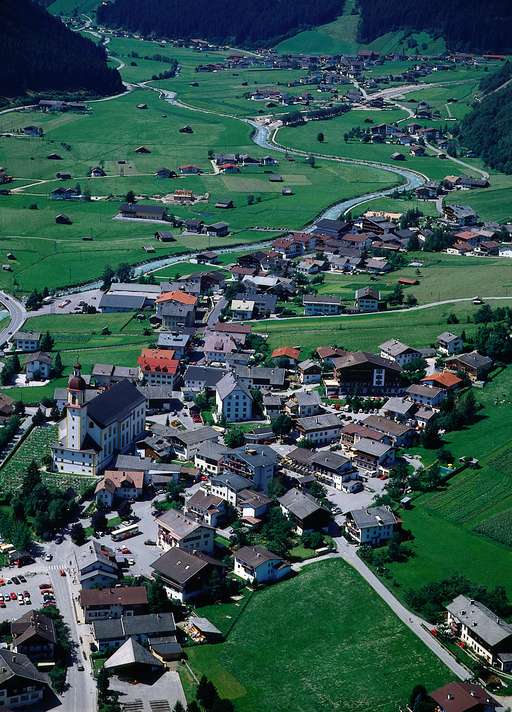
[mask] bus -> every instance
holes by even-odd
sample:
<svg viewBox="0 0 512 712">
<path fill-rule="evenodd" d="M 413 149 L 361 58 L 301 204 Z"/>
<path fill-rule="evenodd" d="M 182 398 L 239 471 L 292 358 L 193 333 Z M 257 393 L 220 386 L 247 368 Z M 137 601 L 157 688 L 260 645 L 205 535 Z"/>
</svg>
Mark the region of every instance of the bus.
<svg viewBox="0 0 512 712">
<path fill-rule="evenodd" d="M 121 527 L 112 531 L 111 536 L 113 541 L 121 541 L 128 538 L 138 535 L 140 532 L 138 524 L 133 524 Z"/>
</svg>

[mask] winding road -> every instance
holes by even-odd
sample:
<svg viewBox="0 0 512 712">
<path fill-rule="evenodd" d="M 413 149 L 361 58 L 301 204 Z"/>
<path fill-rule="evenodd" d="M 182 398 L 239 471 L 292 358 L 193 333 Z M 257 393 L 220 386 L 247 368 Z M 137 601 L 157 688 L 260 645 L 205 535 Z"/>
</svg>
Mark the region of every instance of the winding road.
<svg viewBox="0 0 512 712">
<path fill-rule="evenodd" d="M 7 293 L 0 290 L 0 303 L 5 306 L 9 313 L 10 319 L 10 324 L 0 332 L 0 346 L 2 346 L 8 341 L 12 334 L 21 329 L 27 317 L 27 312 L 23 303 Z"/>
</svg>

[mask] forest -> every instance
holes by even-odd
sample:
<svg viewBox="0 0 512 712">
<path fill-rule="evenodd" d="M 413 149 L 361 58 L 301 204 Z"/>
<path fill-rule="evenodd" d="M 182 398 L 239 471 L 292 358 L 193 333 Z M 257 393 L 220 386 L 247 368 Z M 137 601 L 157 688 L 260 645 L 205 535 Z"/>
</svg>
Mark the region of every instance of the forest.
<svg viewBox="0 0 512 712">
<path fill-rule="evenodd" d="M 363 42 L 370 42 L 385 33 L 396 30 L 429 31 L 435 35 L 444 37 L 449 48 L 458 51 L 493 52 L 506 53 L 512 48 L 512 3 L 508 0 L 489 0 L 485 3 L 480 0 L 401 0 L 395 3 L 388 0 L 359 0 L 362 18 L 359 30 L 359 39 Z"/>
<path fill-rule="evenodd" d="M 45 9 L 29 0 L 0 0 L 0 24 L 2 41 L 0 45 L 0 97 L 9 98 L 22 96 L 30 92 L 84 92 L 90 95 L 104 95 L 123 91 L 123 85 L 118 71 L 107 66 L 105 50 L 81 35 L 68 29 L 60 20 L 50 15 Z"/>
<path fill-rule="evenodd" d="M 186 6 L 186 13 L 180 0 L 115 0 L 98 6 L 97 17 L 99 23 L 140 33 L 146 36 L 154 35 L 171 38 L 201 38 L 219 42 L 247 46 L 268 45 L 300 30 L 334 20 L 343 10 L 343 0 L 259 0 L 196 0 Z"/>
</svg>

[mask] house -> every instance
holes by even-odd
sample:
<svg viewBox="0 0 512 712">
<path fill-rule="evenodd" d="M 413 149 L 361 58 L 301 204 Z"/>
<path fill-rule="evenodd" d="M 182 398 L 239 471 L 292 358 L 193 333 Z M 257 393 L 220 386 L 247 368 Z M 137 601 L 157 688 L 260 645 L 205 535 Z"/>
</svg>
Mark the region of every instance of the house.
<svg viewBox="0 0 512 712">
<path fill-rule="evenodd" d="M 288 367 L 293 367 L 297 366 L 300 353 L 300 348 L 292 347 L 278 347 L 272 351 L 271 355 L 272 359 L 278 359 L 280 364 L 284 364 Z"/>
<path fill-rule="evenodd" d="M 403 153 L 397 152 L 393 152 L 391 155 L 391 159 L 395 161 L 405 161 L 406 159 L 405 155 Z"/>
<path fill-rule="evenodd" d="M 471 599 L 464 595 L 459 595 L 450 603 L 446 606 L 447 614 L 447 622 L 452 632 L 465 646 L 491 666 L 508 673 L 512 670 L 512 626 L 494 613 L 479 601 Z"/>
<path fill-rule="evenodd" d="M 312 316 L 335 315 L 340 314 L 342 309 L 341 301 L 339 298 L 312 294 L 303 296 L 304 315 L 308 316 Z"/>
<path fill-rule="evenodd" d="M 353 510 L 347 513 L 345 524 L 345 530 L 349 537 L 359 545 L 375 546 L 390 541 L 398 528 L 398 521 L 389 507 L 383 506 L 378 507 L 370 507 L 366 509 Z"/>
<path fill-rule="evenodd" d="M 142 220 L 159 221 L 164 221 L 167 216 L 167 211 L 165 206 L 160 206 L 138 203 L 134 204 L 130 203 L 122 203 L 119 210 L 119 215 L 123 218 Z"/>
<path fill-rule="evenodd" d="M 52 359 L 48 353 L 37 351 L 27 358 L 25 365 L 26 381 L 36 380 L 37 381 L 45 381 L 49 379 L 52 367 Z"/>
<path fill-rule="evenodd" d="M 456 681 L 447 684 L 429 694 L 429 698 L 436 703 L 435 712 L 494 712 L 498 710 L 503 710 L 502 705 L 489 695 L 489 694 L 481 685 L 471 682 L 466 682 Z"/>
<path fill-rule="evenodd" d="M 208 525 L 212 527 L 217 527 L 226 513 L 226 504 L 224 499 L 208 493 L 202 489 L 198 489 L 185 502 L 184 513 L 197 521 Z"/>
<path fill-rule="evenodd" d="M 27 126 L 22 129 L 23 133 L 25 136 L 34 137 L 39 137 L 43 136 L 43 129 L 40 127 L 35 126 L 31 125 L 32 126 Z M 47 157 L 50 158 L 50 156 Z"/>
<path fill-rule="evenodd" d="M 417 409 L 417 404 L 408 398 L 400 397 L 391 397 L 386 402 L 381 409 L 382 414 L 386 417 L 401 422 L 412 418 Z"/>
<path fill-rule="evenodd" d="M 396 339 L 391 339 L 379 345 L 380 352 L 380 356 L 385 359 L 395 362 L 402 367 L 418 360 L 422 360 L 421 352 L 404 344 Z"/>
<path fill-rule="evenodd" d="M 252 410 L 253 398 L 248 388 L 235 378 L 232 373 L 228 373 L 215 385 L 216 397 L 216 405 L 218 417 L 223 417 L 229 422 L 237 422 L 251 420 L 253 416 Z"/>
<path fill-rule="evenodd" d="M 171 232 L 165 231 L 156 231 L 154 234 L 155 239 L 162 242 L 168 242 L 175 241 L 175 237 L 174 236 Z"/>
<path fill-rule="evenodd" d="M 120 647 L 127 639 L 132 638 L 142 644 L 148 643 L 148 638 L 170 636 L 176 636 L 176 627 L 173 614 L 165 612 L 140 615 L 124 616 L 118 618 L 93 620 L 92 625 L 92 636 L 100 652 L 105 652 Z"/>
<path fill-rule="evenodd" d="M 177 332 L 160 332 L 158 336 L 157 345 L 158 350 L 168 350 L 174 352 L 174 358 L 180 360 L 186 356 L 191 340 L 191 338 L 189 334 Z"/>
<path fill-rule="evenodd" d="M 171 169 L 164 167 L 160 167 L 162 168 L 157 169 L 154 175 L 159 179 L 168 179 L 177 177 L 177 175 L 175 171 L 169 170 Z"/>
<path fill-rule="evenodd" d="M 57 224 L 66 225 L 70 225 L 72 224 L 72 220 L 67 215 L 63 214 L 58 214 L 55 218 L 55 223 Z"/>
<path fill-rule="evenodd" d="M 129 637 L 112 655 L 105 660 L 104 664 L 104 668 L 109 671 L 115 671 L 118 676 L 130 679 L 141 679 L 150 674 L 162 672 L 164 665 L 155 655 L 140 644 L 135 638 Z M 176 636 L 170 636 L 176 640 Z"/>
<path fill-rule="evenodd" d="M 183 165 L 185 166 L 180 166 L 178 170 L 181 175 L 198 175 L 202 173 L 202 169 L 196 166 L 192 165 Z"/>
<path fill-rule="evenodd" d="M 255 306 L 255 302 L 243 299 L 232 299 L 230 307 L 232 318 L 235 320 L 248 320 L 252 319 Z"/>
<path fill-rule="evenodd" d="M 154 433 L 163 435 L 167 437 L 176 457 L 181 460 L 190 461 L 194 459 L 195 454 L 204 442 L 217 442 L 219 437 L 219 432 L 208 426 L 199 427 L 194 429 L 184 430 L 173 429 L 163 426 L 161 431 L 157 426 L 157 424 L 153 424 L 152 429 Z"/>
<path fill-rule="evenodd" d="M 441 388 L 431 387 L 419 384 L 413 384 L 406 389 L 407 396 L 413 401 L 418 404 L 430 406 L 432 408 L 439 408 L 441 404 L 447 397 L 447 391 Z"/>
<path fill-rule="evenodd" d="M 291 396 L 287 404 L 287 410 L 292 414 L 302 418 L 314 416 L 320 413 L 322 409 L 320 397 L 318 391 L 298 391 Z"/>
<path fill-rule="evenodd" d="M 173 389 L 179 365 L 179 360 L 175 359 L 173 351 L 158 348 L 154 349 L 146 348 L 142 352 L 137 361 L 139 368 L 139 380 L 150 386 L 161 385 L 165 385 Z"/>
<path fill-rule="evenodd" d="M 397 447 L 401 447 L 411 443 L 415 436 L 414 428 L 409 425 L 403 424 L 379 415 L 370 415 L 363 421 L 364 426 L 376 431 L 384 434 L 391 443 Z"/>
<path fill-rule="evenodd" d="M 273 500 L 261 492 L 257 492 L 251 489 L 245 489 L 238 492 L 236 499 L 236 506 L 240 516 L 244 520 L 248 523 L 253 524 L 258 523 L 266 514 Z"/>
<path fill-rule="evenodd" d="M 106 173 L 103 168 L 97 166 L 90 169 L 89 174 L 90 177 L 96 177 L 94 178 L 101 177 L 105 177 Z"/>
<path fill-rule="evenodd" d="M 183 390 L 195 393 L 205 390 L 214 390 L 216 385 L 223 377 L 226 373 L 226 368 L 220 368 L 197 366 L 188 365 L 186 369 L 183 378 Z"/>
<path fill-rule="evenodd" d="M 25 708 L 37 705 L 35 709 L 39 710 L 43 708 L 43 700 L 46 694 L 51 690 L 49 678 L 45 673 L 39 671 L 27 656 L 4 648 L 0 650 L 0 699 L 5 710 L 12 710 L 21 707 Z"/>
<path fill-rule="evenodd" d="M 421 382 L 431 387 L 439 387 L 447 390 L 448 391 L 452 391 L 456 390 L 463 385 L 463 380 L 450 371 L 443 371 L 441 372 L 435 372 L 423 378 Z"/>
<path fill-rule="evenodd" d="M 50 196 L 49 196 L 51 200 L 69 200 L 82 199 L 83 196 L 79 190 L 74 188 L 59 187 L 50 192 Z"/>
<path fill-rule="evenodd" d="M 360 423 L 349 423 L 343 427 L 341 433 L 341 442 L 342 446 L 345 450 L 349 450 L 360 440 L 364 438 L 378 442 L 389 444 L 386 436 L 381 432 L 372 429 Z"/>
<path fill-rule="evenodd" d="M 229 224 L 225 222 L 217 222 L 212 224 L 211 224 L 206 227 L 206 234 L 217 237 L 226 237 L 229 233 Z"/>
<path fill-rule="evenodd" d="M 97 484 L 95 490 L 95 499 L 97 504 L 100 503 L 107 509 L 111 509 L 114 503 L 121 500 L 133 500 L 140 499 L 143 493 L 144 477 L 144 472 L 140 471 L 112 470 L 105 470 L 103 477 Z"/>
<path fill-rule="evenodd" d="M 464 343 L 462 337 L 449 332 L 443 332 L 437 337 L 436 341 L 438 349 L 440 352 L 449 356 L 462 352 L 464 348 Z"/>
<path fill-rule="evenodd" d="M 260 390 L 268 390 L 273 391 L 277 389 L 281 389 L 285 388 L 286 372 L 284 368 L 276 368 L 255 366 L 235 365 L 232 372 L 240 383 L 251 389 L 256 388 Z"/>
<path fill-rule="evenodd" d="M 238 293 L 235 298 L 254 302 L 255 309 L 254 318 L 268 318 L 275 312 L 277 303 L 277 296 L 273 294 L 256 292 L 258 291 L 249 291 Z"/>
<path fill-rule="evenodd" d="M 228 334 L 218 334 L 214 332 L 207 332 L 204 340 L 203 351 L 207 362 L 225 363 L 229 355 L 237 352 L 238 346 L 235 340 Z"/>
<path fill-rule="evenodd" d="M 249 487 L 259 491 L 267 492 L 271 482 L 277 469 L 278 457 L 277 453 L 270 447 L 266 445 L 251 444 L 247 444 L 233 450 L 229 450 L 224 454 L 222 462 L 223 468 L 225 473 L 231 473 L 240 476 L 249 481 Z"/>
<path fill-rule="evenodd" d="M 355 297 L 355 307 L 360 312 L 375 312 L 379 310 L 380 293 L 369 286 L 356 290 Z"/>
<path fill-rule="evenodd" d="M 17 351 L 34 352 L 38 351 L 39 349 L 41 338 L 41 334 L 37 332 L 30 332 L 18 331 L 13 335 L 12 340 Z"/>
<path fill-rule="evenodd" d="M 296 533 L 300 535 L 307 531 L 323 530 L 327 528 L 331 518 L 330 512 L 315 499 L 311 495 L 307 494 L 296 488 L 292 488 L 281 497 L 278 500 L 282 513 L 293 522 Z"/>
<path fill-rule="evenodd" d="M 395 462 L 395 452 L 393 446 L 386 443 L 384 440 L 380 441 L 364 437 L 356 440 L 350 449 L 354 466 L 371 474 L 379 472 L 380 469 L 389 467 Z"/>
<path fill-rule="evenodd" d="M 91 623 L 96 620 L 115 619 L 130 616 L 139 615 L 145 612 L 148 603 L 147 590 L 144 586 L 121 586 L 96 589 L 82 589 L 79 596 L 79 601 L 84 617 L 85 623 Z"/>
<path fill-rule="evenodd" d="M 313 443 L 316 447 L 321 446 L 337 441 L 340 437 L 342 424 L 337 415 L 333 413 L 327 413 L 322 415 L 318 415 L 302 418 L 298 418 L 296 425 L 301 437 Z"/>
<path fill-rule="evenodd" d="M 222 472 L 221 474 L 212 476 L 210 480 L 210 487 L 213 494 L 220 497 L 234 507 L 237 505 L 239 493 L 252 487 L 252 482 L 244 476 L 228 472 Z"/>
<path fill-rule="evenodd" d="M 344 394 L 357 394 L 361 396 L 388 396 L 401 395 L 403 391 L 400 366 L 394 362 L 371 353 L 363 352 L 347 352 L 344 356 L 333 358 L 335 376 L 338 381 L 340 392 Z"/>
<path fill-rule="evenodd" d="M 91 541 L 77 548 L 75 554 L 78 567 L 80 574 L 80 582 L 82 589 L 103 588 L 101 587 L 115 586 L 118 580 L 119 570 L 114 551 L 96 540 L 92 539 Z"/>
<path fill-rule="evenodd" d="M 54 622 L 52 619 L 35 610 L 29 610 L 20 618 L 11 622 L 12 649 L 16 652 L 27 656 L 32 662 L 37 663 L 43 661 L 53 661 L 56 642 L 56 634 Z"/>
<path fill-rule="evenodd" d="M 478 217 L 475 211 L 471 207 L 456 205 L 444 205 L 443 208 L 445 218 L 448 222 L 463 226 L 470 226 L 476 224 Z"/>
<path fill-rule="evenodd" d="M 81 367 L 78 362 L 74 367 L 74 371 L 68 382 L 68 393 L 66 415 L 59 425 L 58 441 L 51 446 L 54 471 L 77 474 L 85 474 L 95 476 L 105 469 L 118 453 L 125 453 L 131 450 L 144 431 L 146 410 L 144 397 L 138 390 L 134 384 L 127 380 L 120 381 L 90 400 L 86 400 L 86 383 L 81 374 Z"/>
<path fill-rule="evenodd" d="M 261 584 L 278 581 L 288 575 L 291 571 L 291 565 L 282 558 L 261 546 L 245 546 L 234 552 L 234 573 L 244 580 L 252 584 Z"/>
<path fill-rule="evenodd" d="M 446 364 L 449 369 L 456 371 L 463 371 L 469 378 L 472 382 L 484 380 L 493 366 L 493 360 L 489 357 L 481 355 L 478 351 L 474 351 L 453 356 L 446 359 Z"/>
<path fill-rule="evenodd" d="M 311 359 L 308 359 L 298 364 L 298 369 L 300 381 L 303 385 L 320 383 L 321 380 L 322 370 L 321 366 L 316 362 Z"/>
<path fill-rule="evenodd" d="M 231 209 L 235 207 L 232 199 L 221 199 L 216 202 L 215 207 L 219 209 Z"/>
<path fill-rule="evenodd" d="M 155 577 L 161 580 L 169 597 L 184 603 L 201 595 L 208 589 L 210 580 L 213 572 L 224 572 L 220 562 L 200 551 L 189 552 L 179 548 L 171 548 L 151 564 Z"/>
<path fill-rule="evenodd" d="M 349 459 L 334 452 L 328 451 L 321 451 L 313 453 L 307 466 L 318 479 L 339 490 L 342 490 L 342 483 L 352 478 L 353 466 Z"/>
<path fill-rule="evenodd" d="M 157 526 L 157 543 L 164 551 L 175 547 L 189 551 L 199 551 L 210 554 L 214 551 L 214 538 L 215 530 L 213 527 L 202 524 L 187 516 L 177 510 L 169 509 L 161 514 L 156 520 Z"/>
<path fill-rule="evenodd" d="M 171 300 L 163 303 L 158 307 L 159 315 L 162 321 L 162 325 L 165 330 L 174 331 L 181 331 L 185 328 L 190 328 L 194 326 L 196 317 L 195 305 L 190 303 L 183 303 Z"/>
</svg>

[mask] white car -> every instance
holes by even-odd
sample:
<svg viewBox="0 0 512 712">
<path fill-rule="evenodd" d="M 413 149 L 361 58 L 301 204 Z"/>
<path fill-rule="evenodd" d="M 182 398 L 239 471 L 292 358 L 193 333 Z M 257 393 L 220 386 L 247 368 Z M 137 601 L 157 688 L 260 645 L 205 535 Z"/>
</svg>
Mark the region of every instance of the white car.
<svg viewBox="0 0 512 712">
<path fill-rule="evenodd" d="M 50 560 L 51 562 L 53 558 L 52 554 L 48 553 L 45 556 L 45 561 L 49 562 Z"/>
</svg>

